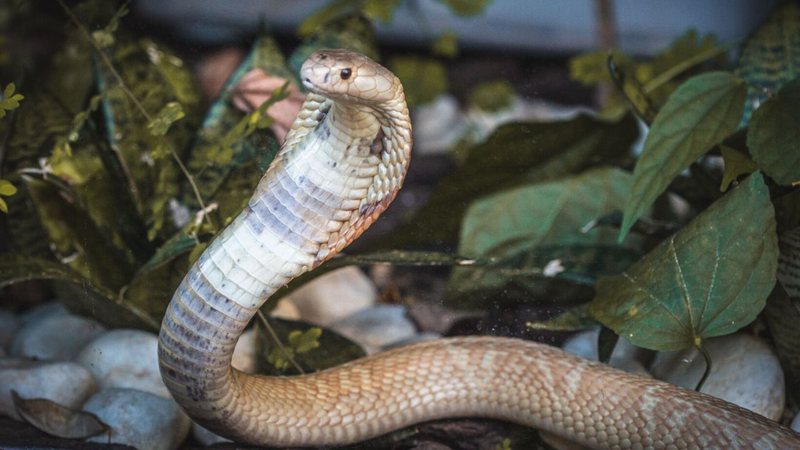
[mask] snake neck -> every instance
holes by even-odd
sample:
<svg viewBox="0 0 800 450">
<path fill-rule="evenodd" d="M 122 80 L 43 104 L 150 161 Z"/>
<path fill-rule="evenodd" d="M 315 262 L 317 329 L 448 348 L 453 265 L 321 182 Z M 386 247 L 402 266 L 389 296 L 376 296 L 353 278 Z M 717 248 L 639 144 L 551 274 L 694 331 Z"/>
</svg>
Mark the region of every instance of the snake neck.
<svg viewBox="0 0 800 450">
<path fill-rule="evenodd" d="M 193 418 L 205 426 L 218 432 L 228 430 L 248 413 L 235 406 L 245 394 L 240 388 L 243 375 L 230 367 L 235 344 L 253 316 L 269 297 L 292 279 L 329 259 L 362 233 L 390 203 L 402 184 L 411 148 L 411 131 L 407 114 L 383 113 L 384 109 L 334 103 L 314 95 L 310 95 L 283 148 L 263 177 L 245 209 L 210 245 L 192 267 L 177 289 L 163 319 L 159 340 L 159 357 L 163 379 L 173 396 Z"/>
</svg>

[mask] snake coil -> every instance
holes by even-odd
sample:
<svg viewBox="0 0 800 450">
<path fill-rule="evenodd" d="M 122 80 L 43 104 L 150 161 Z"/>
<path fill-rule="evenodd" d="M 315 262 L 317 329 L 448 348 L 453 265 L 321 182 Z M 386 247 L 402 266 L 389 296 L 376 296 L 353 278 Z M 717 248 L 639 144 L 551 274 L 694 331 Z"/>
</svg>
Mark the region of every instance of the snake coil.
<svg viewBox="0 0 800 450">
<path fill-rule="evenodd" d="M 220 434 L 242 442 L 263 445 L 301 446 L 346 444 L 356 442 L 423 421 L 449 417 L 483 417 L 503 419 L 539 428 L 592 448 L 745 448 L 778 449 L 800 448 L 800 436 L 770 420 L 719 399 L 589 362 L 548 346 L 515 339 L 488 337 L 450 338 L 403 347 L 314 374 L 292 377 L 249 376 L 230 367 L 235 344 L 251 318 L 272 293 L 295 277 L 321 264 L 359 236 L 392 201 L 403 182 L 411 152 L 411 126 L 402 86 L 391 72 L 363 55 L 343 50 L 325 50 L 314 53 L 301 68 L 302 81 L 310 92 L 278 156 L 266 172 L 244 211 L 212 242 L 184 278 L 167 308 L 159 336 L 159 358 L 162 377 L 175 399 L 196 422 Z"/>
</svg>

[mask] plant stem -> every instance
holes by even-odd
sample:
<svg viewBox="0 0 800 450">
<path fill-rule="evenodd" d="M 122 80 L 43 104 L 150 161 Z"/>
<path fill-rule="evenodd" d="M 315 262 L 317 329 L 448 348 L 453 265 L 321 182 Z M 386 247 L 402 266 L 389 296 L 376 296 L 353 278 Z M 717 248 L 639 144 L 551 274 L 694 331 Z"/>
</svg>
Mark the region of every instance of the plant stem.
<svg viewBox="0 0 800 450">
<path fill-rule="evenodd" d="M 701 345 L 696 346 L 696 347 L 703 357 L 706 363 L 706 367 L 704 372 L 700 380 L 697 384 L 695 390 L 699 392 L 702 388 L 708 377 L 711 371 L 712 367 L 712 361 L 706 349 Z"/>
</svg>

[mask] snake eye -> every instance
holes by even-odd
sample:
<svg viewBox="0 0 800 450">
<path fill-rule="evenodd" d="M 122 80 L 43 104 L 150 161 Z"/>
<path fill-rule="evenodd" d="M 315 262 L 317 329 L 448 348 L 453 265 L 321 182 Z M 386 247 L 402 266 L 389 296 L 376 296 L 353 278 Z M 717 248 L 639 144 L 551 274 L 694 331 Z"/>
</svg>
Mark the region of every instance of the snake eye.
<svg viewBox="0 0 800 450">
<path fill-rule="evenodd" d="M 340 75 L 341 79 L 345 80 L 349 79 L 352 73 L 351 69 L 350 68 L 346 68 L 341 70 Z"/>
</svg>

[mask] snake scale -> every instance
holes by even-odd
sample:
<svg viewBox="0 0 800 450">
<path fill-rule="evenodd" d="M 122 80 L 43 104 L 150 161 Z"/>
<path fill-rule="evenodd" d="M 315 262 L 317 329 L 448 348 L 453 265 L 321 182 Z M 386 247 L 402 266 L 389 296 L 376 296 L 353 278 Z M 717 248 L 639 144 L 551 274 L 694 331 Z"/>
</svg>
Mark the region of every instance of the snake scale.
<svg viewBox="0 0 800 450">
<path fill-rule="evenodd" d="M 395 349 L 314 374 L 290 377 L 266 377 L 243 374 L 230 366 L 235 343 L 255 313 L 271 294 L 295 277 L 323 263 L 359 236 L 393 200 L 402 184 L 411 153 L 411 126 L 402 86 L 391 72 L 365 56 L 342 50 L 322 50 L 311 55 L 301 68 L 301 80 L 310 92 L 281 149 L 243 212 L 211 243 L 184 278 L 167 308 L 158 340 L 161 374 L 172 395 L 193 419 L 205 427 L 240 442 L 279 446 L 312 446 L 354 443 L 423 421 L 451 417 L 484 417 L 501 419 L 535 427 L 592 448 L 800 448 L 800 435 L 759 415 L 711 397 L 574 357 L 550 346 L 510 338 L 462 337 L 432 341 Z"/>
</svg>

